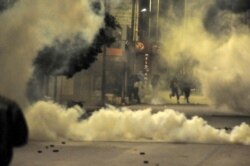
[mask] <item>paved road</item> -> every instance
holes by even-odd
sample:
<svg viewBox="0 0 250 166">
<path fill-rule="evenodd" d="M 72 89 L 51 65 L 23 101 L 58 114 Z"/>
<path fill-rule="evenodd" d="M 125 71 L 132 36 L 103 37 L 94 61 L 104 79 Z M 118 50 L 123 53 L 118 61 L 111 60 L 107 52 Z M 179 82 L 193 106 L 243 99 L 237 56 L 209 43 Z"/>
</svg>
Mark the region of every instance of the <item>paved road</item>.
<svg viewBox="0 0 250 166">
<path fill-rule="evenodd" d="M 250 146 L 233 144 L 203 144 L 181 143 L 151 142 L 96 142 L 92 141 L 88 142 L 81 142 L 60 141 L 56 142 L 30 142 L 26 147 L 15 149 L 15 154 L 11 166 L 92 166 L 163 166 L 250 166 L 250 159 L 249 155 L 250 151 Z M 208 123 L 218 128 L 232 127 L 241 123 L 242 122 L 246 122 L 250 124 L 250 116 L 246 114 L 231 112 L 224 112 L 217 111 L 213 108 L 202 105 L 192 105 L 187 106 L 183 105 L 170 105 L 166 106 L 151 106 L 154 112 L 160 111 L 166 108 L 171 108 L 185 113 L 189 117 L 197 115 L 201 116 L 208 121 Z M 129 106 L 133 110 L 148 108 L 148 104 L 147 105 Z"/>
<path fill-rule="evenodd" d="M 249 154 L 250 150 L 250 146 L 236 145 L 210 144 L 184 144 L 168 143 L 146 142 L 66 142 L 66 144 L 62 144 L 61 142 L 50 142 L 45 143 L 41 142 L 31 142 L 28 146 L 15 150 L 14 160 L 12 162 L 12 166 L 148 166 L 222 166 L 250 166 L 250 160 Z M 51 144 L 55 147 L 50 147 Z"/>
</svg>

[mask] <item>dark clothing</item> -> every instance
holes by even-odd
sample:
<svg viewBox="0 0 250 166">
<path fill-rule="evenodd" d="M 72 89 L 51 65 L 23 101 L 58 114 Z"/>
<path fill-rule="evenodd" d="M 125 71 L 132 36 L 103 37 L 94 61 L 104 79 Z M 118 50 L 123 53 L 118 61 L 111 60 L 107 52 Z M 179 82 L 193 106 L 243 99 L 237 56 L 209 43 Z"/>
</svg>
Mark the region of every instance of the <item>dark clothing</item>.
<svg viewBox="0 0 250 166">
<path fill-rule="evenodd" d="M 191 92 L 191 85 L 190 81 L 186 80 L 183 80 L 181 83 L 180 88 L 181 86 L 181 95 L 184 95 L 185 98 L 187 103 L 189 103 L 189 99 Z"/>
<path fill-rule="evenodd" d="M 177 100 L 177 103 L 179 103 L 179 97 L 180 97 L 179 93 L 177 80 L 173 79 L 175 80 L 171 80 L 170 85 L 171 91 L 170 98 L 176 96 Z"/>
<path fill-rule="evenodd" d="M 131 87 L 129 91 L 129 103 L 133 103 L 132 102 L 134 98 L 136 100 L 138 104 L 142 102 L 141 101 L 139 95 L 139 88 L 137 87 Z"/>
<path fill-rule="evenodd" d="M 18 105 L 14 102 L 5 98 L 0 96 L 0 165 L 3 166 L 8 166 L 12 159 L 13 147 L 17 147 L 26 144 L 28 139 L 28 129 L 23 115 L 21 110 Z"/>
<path fill-rule="evenodd" d="M 187 103 L 189 103 L 189 97 L 191 93 L 191 88 L 187 86 L 183 87 L 182 88 L 182 94 L 183 94 L 185 98 Z"/>
<path fill-rule="evenodd" d="M 137 100 L 138 105 L 140 103 L 141 103 L 139 95 L 139 88 L 138 87 L 134 87 L 133 89 L 133 93 L 135 100 Z"/>
<path fill-rule="evenodd" d="M 141 101 L 139 95 L 139 85 L 138 87 L 139 83 L 139 79 L 136 77 L 131 77 L 129 81 L 128 91 L 129 103 L 132 103 L 133 99 L 137 100 L 137 102 L 138 104 L 142 102 Z"/>
</svg>

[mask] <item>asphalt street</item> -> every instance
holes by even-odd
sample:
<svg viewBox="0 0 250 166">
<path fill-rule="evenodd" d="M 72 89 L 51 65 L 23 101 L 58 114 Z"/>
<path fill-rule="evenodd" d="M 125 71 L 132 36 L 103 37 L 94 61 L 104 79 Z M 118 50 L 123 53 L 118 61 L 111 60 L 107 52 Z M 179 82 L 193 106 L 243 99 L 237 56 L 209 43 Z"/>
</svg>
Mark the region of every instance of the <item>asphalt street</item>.
<svg viewBox="0 0 250 166">
<path fill-rule="evenodd" d="M 250 151 L 250 146 L 234 144 L 209 144 L 187 143 L 179 143 L 153 142 L 149 141 L 135 142 L 116 142 L 94 141 L 74 142 L 66 140 L 60 140 L 62 141 L 48 142 L 40 142 L 30 141 L 28 145 L 14 150 L 14 157 L 10 166 L 92 166 L 164 166 L 250 166 L 250 159 L 249 155 Z M 234 112 L 216 111 L 216 109 L 203 105 L 167 105 L 162 106 L 152 106 L 153 113 L 167 108 L 176 110 L 185 113 L 186 117 L 201 116 L 213 126 L 219 128 L 230 128 L 243 122 L 250 124 L 250 118 L 249 114 Z M 129 107 L 134 110 L 148 108 L 148 105 L 134 105 Z"/>
<path fill-rule="evenodd" d="M 148 142 L 68 142 L 66 141 L 64 145 L 62 142 L 30 142 L 27 146 L 15 150 L 15 155 L 11 165 L 14 166 L 148 166 L 146 165 L 155 166 L 250 166 L 250 161 L 249 154 L 250 150 L 250 146 L 223 144 L 190 144 L 170 143 Z"/>
</svg>

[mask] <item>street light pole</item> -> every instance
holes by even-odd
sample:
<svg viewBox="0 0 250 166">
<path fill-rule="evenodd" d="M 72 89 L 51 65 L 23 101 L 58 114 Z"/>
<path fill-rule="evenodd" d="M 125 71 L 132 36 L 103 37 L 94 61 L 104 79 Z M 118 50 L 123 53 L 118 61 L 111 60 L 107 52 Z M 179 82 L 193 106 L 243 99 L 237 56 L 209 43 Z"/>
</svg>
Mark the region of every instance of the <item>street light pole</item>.
<svg viewBox="0 0 250 166">
<path fill-rule="evenodd" d="M 103 47 L 103 56 L 102 71 L 102 85 L 101 100 L 101 105 L 104 106 L 105 106 L 106 100 L 106 60 L 107 54 L 106 56 L 106 51 L 107 49 L 105 44 Z M 107 0 L 105 0 L 104 4 L 105 8 L 106 13 L 107 12 L 108 4 L 107 5 Z"/>
<path fill-rule="evenodd" d="M 106 102 L 106 97 L 105 99 L 106 93 L 106 47 L 104 44 L 103 49 L 103 56 L 102 71 L 102 93 L 101 98 L 102 102 L 102 106 L 104 106 Z"/>
<path fill-rule="evenodd" d="M 149 5 L 148 18 L 148 22 L 149 20 L 148 25 L 148 40 L 152 40 L 150 39 L 151 37 L 151 10 L 152 4 L 152 0 L 149 1 Z"/>
<path fill-rule="evenodd" d="M 157 9 L 156 22 L 156 39 L 157 43 L 159 39 L 159 15 L 160 9 L 159 11 L 160 4 L 160 0 L 157 0 Z"/>
<path fill-rule="evenodd" d="M 131 27 L 131 40 L 130 38 L 131 42 L 134 42 L 134 37 L 135 33 L 134 35 L 135 27 L 135 12 L 136 0 L 132 0 L 132 12 Z"/>
</svg>

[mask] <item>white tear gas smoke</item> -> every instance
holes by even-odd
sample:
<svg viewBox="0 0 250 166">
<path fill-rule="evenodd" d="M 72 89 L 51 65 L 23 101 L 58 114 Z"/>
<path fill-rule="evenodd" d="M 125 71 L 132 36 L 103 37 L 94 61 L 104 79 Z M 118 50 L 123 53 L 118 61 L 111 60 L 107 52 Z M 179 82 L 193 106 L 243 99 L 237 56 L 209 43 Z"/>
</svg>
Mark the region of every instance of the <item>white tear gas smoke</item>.
<svg viewBox="0 0 250 166">
<path fill-rule="evenodd" d="M 62 41 L 69 39 L 77 35 L 86 41 L 87 45 L 91 43 L 99 29 L 103 26 L 104 10 L 102 5 L 98 14 L 93 8 L 92 4 L 100 2 L 96 0 L 48 0 L 19 0 L 10 8 L 8 10 L 4 10 L 0 15 L 0 62 L 0 66 L 2 78 L 0 81 L 0 93 L 17 101 L 22 106 L 24 106 L 26 102 L 25 91 L 27 82 L 32 72 L 32 61 L 37 54 L 38 50 L 42 49 L 44 46 L 52 44 L 55 40 Z"/>
<path fill-rule="evenodd" d="M 50 102 L 41 101 L 30 107 L 26 113 L 26 117 L 30 132 L 30 139 L 48 141 L 66 139 L 77 141 L 153 141 L 177 142 L 214 143 L 233 143 L 250 144 L 250 126 L 244 123 L 239 126 L 234 127 L 230 134 L 223 129 L 219 130 L 208 125 L 206 121 L 199 117 L 195 116 L 190 119 L 186 118 L 184 114 L 168 109 L 152 114 L 151 109 L 133 111 L 127 108 L 122 108 L 118 109 L 114 107 L 103 108 L 95 112 L 87 119 L 79 120 L 84 113 L 79 107 L 75 107 L 68 109 L 60 105 Z"/>
<path fill-rule="evenodd" d="M 177 8 L 175 5 L 169 8 L 166 18 L 162 20 L 162 30 L 161 41 L 163 48 L 161 54 L 169 69 L 177 67 L 184 60 L 183 55 L 198 62 L 191 68 L 184 68 L 188 66 L 183 65 L 182 68 L 186 72 L 176 72 L 176 77 L 195 76 L 199 77 L 204 94 L 209 97 L 212 103 L 218 106 L 225 106 L 234 111 L 250 111 L 250 80 L 248 76 L 250 58 L 249 55 L 250 49 L 249 44 L 250 42 L 249 27 L 244 20 L 249 19 L 249 17 L 246 12 L 250 10 L 249 1 L 242 0 L 235 4 L 233 8 L 229 8 L 228 2 L 222 0 L 218 1 L 187 1 L 185 8 Z M 179 10 L 185 10 L 184 14 L 182 18 L 177 17 L 176 12 Z M 242 4 L 247 4 L 246 6 L 242 6 Z"/>
<path fill-rule="evenodd" d="M 113 5 L 112 6 L 112 7 L 116 7 L 122 4 L 121 1 L 123 0 L 108 0 L 108 3 Z M 124 2 L 123 1 L 123 3 L 124 3 Z"/>
</svg>

